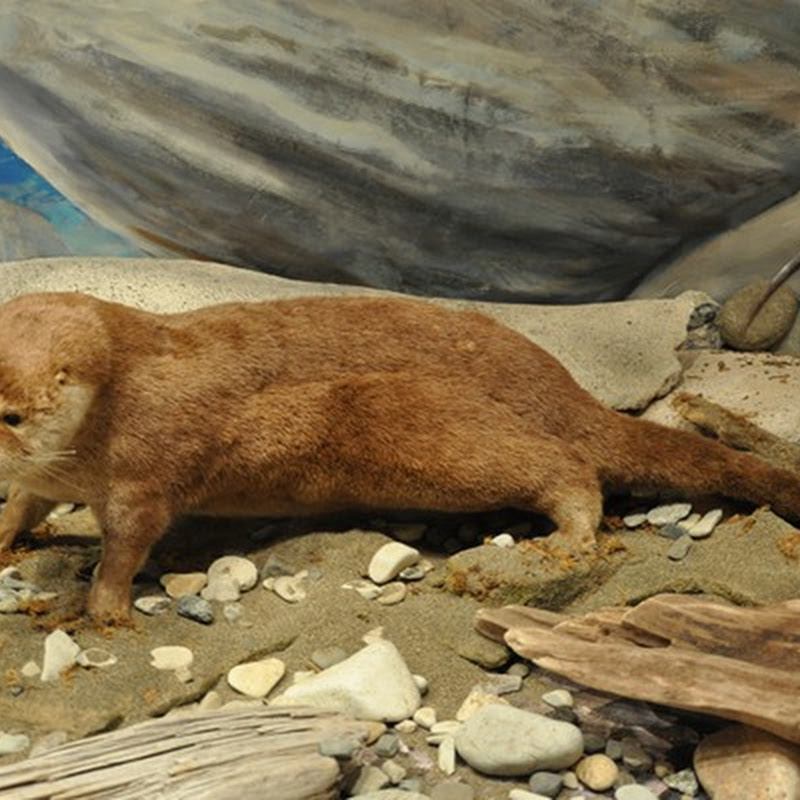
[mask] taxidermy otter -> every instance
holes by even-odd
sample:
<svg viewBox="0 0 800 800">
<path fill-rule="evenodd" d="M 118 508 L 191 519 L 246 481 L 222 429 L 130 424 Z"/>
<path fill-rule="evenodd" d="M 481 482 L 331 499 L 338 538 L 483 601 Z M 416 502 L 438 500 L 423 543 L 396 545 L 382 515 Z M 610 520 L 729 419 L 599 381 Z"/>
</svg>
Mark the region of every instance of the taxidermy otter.
<svg viewBox="0 0 800 800">
<path fill-rule="evenodd" d="M 800 518 L 800 478 L 696 434 L 672 430 L 611 411 L 582 389 L 556 359 L 520 335 L 478 313 L 446 310 L 423 301 L 379 298 L 316 298 L 220 305 L 186 313 L 157 315 L 77 293 L 22 295 L 0 306 L 0 476 L 13 482 L 0 523 L 0 550 L 11 546 L 18 532 L 37 524 L 56 501 L 70 500 L 90 505 L 103 531 L 103 556 L 89 596 L 88 612 L 101 621 L 129 615 L 132 579 L 173 518 L 180 514 L 279 516 L 312 514 L 349 509 L 412 509 L 438 511 L 479 511 L 509 506 L 544 513 L 556 524 L 555 540 L 571 549 L 591 549 L 601 517 L 603 489 L 670 488 L 697 494 L 715 493 L 772 505 L 779 514 Z"/>
</svg>

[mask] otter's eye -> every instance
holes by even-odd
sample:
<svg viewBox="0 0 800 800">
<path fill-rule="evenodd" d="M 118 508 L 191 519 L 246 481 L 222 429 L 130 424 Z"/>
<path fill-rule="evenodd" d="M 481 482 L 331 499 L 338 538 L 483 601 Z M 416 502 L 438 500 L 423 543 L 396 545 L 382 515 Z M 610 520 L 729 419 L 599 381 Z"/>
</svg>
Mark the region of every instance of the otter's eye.
<svg viewBox="0 0 800 800">
<path fill-rule="evenodd" d="M 22 418 L 19 414 L 13 413 L 7 413 L 2 416 L 2 421 L 7 425 L 12 427 L 16 427 L 22 423 Z"/>
</svg>

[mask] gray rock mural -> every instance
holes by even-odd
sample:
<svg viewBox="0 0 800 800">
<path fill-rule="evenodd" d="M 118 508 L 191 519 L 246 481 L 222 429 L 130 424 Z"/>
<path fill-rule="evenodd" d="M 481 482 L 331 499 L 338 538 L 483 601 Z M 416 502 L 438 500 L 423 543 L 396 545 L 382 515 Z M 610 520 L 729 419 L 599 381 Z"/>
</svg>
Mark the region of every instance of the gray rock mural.
<svg viewBox="0 0 800 800">
<path fill-rule="evenodd" d="M 800 19 L 793 4 L 714 0 L 576 0 L 570 3 L 523 0 L 450 0 L 446 3 L 280 0 L 133 0 L 124 4 L 100 0 L 4 0 L 0 12 L 0 136 L 60 190 L 101 221 L 156 255 L 192 255 L 300 278 L 353 282 L 406 291 L 491 299 L 582 301 L 624 296 L 657 267 L 712 235 L 738 225 L 800 189 L 800 133 L 796 124 L 800 83 Z"/>
</svg>

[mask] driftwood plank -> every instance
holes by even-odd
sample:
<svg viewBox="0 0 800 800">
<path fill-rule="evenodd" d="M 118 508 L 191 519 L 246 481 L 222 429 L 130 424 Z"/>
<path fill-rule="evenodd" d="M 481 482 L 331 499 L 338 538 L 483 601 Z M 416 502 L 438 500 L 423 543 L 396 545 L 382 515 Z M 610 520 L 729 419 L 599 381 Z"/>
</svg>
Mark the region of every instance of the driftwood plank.
<svg viewBox="0 0 800 800">
<path fill-rule="evenodd" d="M 662 637 L 677 646 L 723 656 L 728 656 L 755 664 L 786 669 L 795 669 L 800 663 L 800 614 L 785 606 L 773 606 L 761 608 L 743 608 L 686 595 L 665 594 L 652 597 L 624 613 L 623 623 Z"/>
<path fill-rule="evenodd" d="M 510 647 L 539 666 L 565 676 L 574 681 L 599 690 L 679 708 L 709 713 L 755 726 L 800 744 L 800 672 L 766 668 L 735 659 L 687 650 L 671 646 L 663 648 L 647 648 L 604 641 L 600 643 L 587 642 L 571 636 L 532 628 L 509 629 L 505 638 Z"/>
<path fill-rule="evenodd" d="M 542 625 L 546 628 L 550 628 L 561 622 L 570 619 L 569 615 L 522 605 L 509 605 L 504 607 L 479 609 L 476 615 L 476 627 L 479 632 L 488 638 L 501 643 L 505 642 L 505 634 L 509 629 L 523 627 L 530 625 Z"/>
<path fill-rule="evenodd" d="M 345 775 L 354 765 L 318 755 L 319 741 L 329 737 L 348 737 L 363 743 L 373 740 L 384 728 L 379 723 L 359 722 L 329 713 L 308 710 L 264 707 L 244 710 L 224 710 L 152 720 L 114 732 L 72 742 L 25 761 L 0 769 L 0 798 L 11 800 L 65 800 L 77 798 L 132 800 L 148 796 L 174 800 L 207 797 L 223 800 L 241 800 L 247 797 L 279 797 L 283 800 L 327 800 L 337 797 Z"/>
</svg>

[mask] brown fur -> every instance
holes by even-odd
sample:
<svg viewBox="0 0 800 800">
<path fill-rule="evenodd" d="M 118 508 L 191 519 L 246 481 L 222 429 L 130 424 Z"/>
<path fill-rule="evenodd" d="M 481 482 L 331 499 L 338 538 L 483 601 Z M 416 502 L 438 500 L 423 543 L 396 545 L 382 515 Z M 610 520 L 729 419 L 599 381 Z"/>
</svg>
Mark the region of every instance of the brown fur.
<svg viewBox="0 0 800 800">
<path fill-rule="evenodd" d="M 128 614 L 132 578 L 172 519 L 179 514 L 296 515 L 347 509 L 412 509 L 468 511 L 511 506 L 543 512 L 556 522 L 558 539 L 571 548 L 590 548 L 601 516 L 603 488 L 672 488 L 694 493 L 718 492 L 772 506 L 792 518 L 800 517 L 800 480 L 791 473 L 693 434 L 670 430 L 612 412 L 579 387 L 560 363 L 520 335 L 477 313 L 448 311 L 428 303 L 401 299 L 320 298 L 218 306 L 183 314 L 155 315 L 75 293 L 20 296 L 0 307 L 0 476 L 15 481 L 0 523 L 0 549 L 10 547 L 18 531 L 39 521 L 53 501 L 70 500 L 89 504 L 104 529 L 104 553 L 89 599 L 90 614 L 101 619 Z"/>
</svg>

